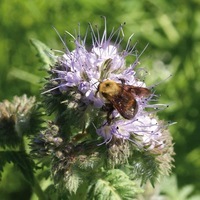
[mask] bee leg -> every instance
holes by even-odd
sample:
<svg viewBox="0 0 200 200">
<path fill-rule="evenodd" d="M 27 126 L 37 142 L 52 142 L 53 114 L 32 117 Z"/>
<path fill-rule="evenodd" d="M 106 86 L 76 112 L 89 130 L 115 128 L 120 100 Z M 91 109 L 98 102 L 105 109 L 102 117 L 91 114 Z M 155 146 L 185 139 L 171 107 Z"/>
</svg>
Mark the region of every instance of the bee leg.
<svg viewBox="0 0 200 200">
<path fill-rule="evenodd" d="M 107 109 L 107 123 L 110 124 L 111 124 L 111 122 L 114 118 L 112 114 L 112 113 L 114 109 L 114 108 L 115 107 L 111 106 L 110 106 L 108 111 Z"/>
<path fill-rule="evenodd" d="M 118 79 L 121 81 L 122 85 L 124 85 L 126 81 L 124 80 L 126 79 L 120 78 Z"/>
<path fill-rule="evenodd" d="M 107 118 L 107 122 L 109 125 L 114 118 L 112 117 L 112 113 L 114 109 L 113 105 L 109 103 L 106 103 L 102 108 L 103 111 L 107 112 L 107 116 L 106 120 Z"/>
</svg>

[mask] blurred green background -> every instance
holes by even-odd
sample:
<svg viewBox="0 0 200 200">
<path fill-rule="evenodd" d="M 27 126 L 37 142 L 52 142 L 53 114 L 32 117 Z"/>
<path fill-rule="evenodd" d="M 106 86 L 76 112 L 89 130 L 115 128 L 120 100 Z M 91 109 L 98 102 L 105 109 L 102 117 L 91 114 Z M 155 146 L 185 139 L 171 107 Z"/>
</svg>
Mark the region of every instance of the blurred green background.
<svg viewBox="0 0 200 200">
<path fill-rule="evenodd" d="M 195 187 L 194 193 L 200 191 L 200 117 L 199 113 L 200 109 L 200 1 L 196 0 L 179 0 L 175 1 L 171 0 L 166 1 L 158 0 L 126 0 L 122 1 L 118 0 L 103 0 L 99 1 L 89 0 L 81 0 L 77 1 L 63 0 L 58 1 L 48 0 L 29 0 L 25 1 L 21 0 L 0 0 L 0 101 L 7 99 L 11 100 L 14 95 L 21 95 L 25 93 L 29 95 L 35 95 L 39 98 L 39 91 L 41 86 L 39 82 L 46 74 L 40 70 L 41 64 L 36 56 L 36 52 L 30 44 L 30 39 L 35 38 L 47 44 L 50 48 L 63 50 L 63 46 L 52 26 L 54 26 L 63 37 L 65 29 L 74 34 L 74 31 L 78 26 L 79 21 L 81 25 L 82 34 L 84 34 L 89 22 L 103 29 L 103 21 L 99 15 L 103 15 L 107 17 L 108 33 L 113 27 L 117 28 L 121 23 L 126 22 L 124 29 L 125 37 L 123 45 L 125 45 L 129 37 L 133 32 L 135 35 L 133 39 L 138 43 L 137 49 L 141 52 L 148 42 L 149 44 L 148 48 L 141 57 L 141 66 L 146 68 L 150 74 L 146 79 L 147 83 L 153 84 L 165 79 L 171 74 L 173 75 L 171 79 L 166 80 L 157 87 L 157 93 L 161 95 L 160 102 L 170 104 L 169 108 L 160 114 L 160 118 L 177 122 L 177 124 L 170 127 L 174 140 L 176 156 L 175 157 L 175 167 L 172 172 L 177 175 L 179 189 L 189 184 Z M 12 165 L 7 165 L 3 175 L 3 179 L 0 185 L 0 196 L 9 199 L 28 199 L 31 194 L 31 189 L 24 181 L 22 176 L 13 169 Z"/>
</svg>

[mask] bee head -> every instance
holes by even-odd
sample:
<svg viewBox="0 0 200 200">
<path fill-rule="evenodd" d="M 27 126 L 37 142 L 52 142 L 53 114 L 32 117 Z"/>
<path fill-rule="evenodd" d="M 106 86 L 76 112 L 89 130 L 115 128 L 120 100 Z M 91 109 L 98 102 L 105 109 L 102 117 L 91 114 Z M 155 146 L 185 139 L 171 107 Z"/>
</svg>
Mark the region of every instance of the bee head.
<svg viewBox="0 0 200 200">
<path fill-rule="evenodd" d="M 120 89 L 119 85 L 114 81 L 110 80 L 106 80 L 102 82 L 99 84 L 99 92 L 103 94 L 104 95 L 111 95 L 109 96 L 117 95 L 119 93 Z"/>
</svg>

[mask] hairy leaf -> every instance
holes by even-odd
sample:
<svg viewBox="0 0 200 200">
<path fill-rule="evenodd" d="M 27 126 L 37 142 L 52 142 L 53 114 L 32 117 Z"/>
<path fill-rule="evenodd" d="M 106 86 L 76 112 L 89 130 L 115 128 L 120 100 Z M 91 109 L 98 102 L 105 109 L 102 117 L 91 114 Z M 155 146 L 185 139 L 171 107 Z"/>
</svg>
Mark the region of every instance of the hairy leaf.
<svg viewBox="0 0 200 200">
<path fill-rule="evenodd" d="M 24 177 L 32 186 L 34 183 L 34 179 L 33 170 L 34 164 L 33 162 L 24 152 L 20 151 L 0 151 L 0 172 L 3 171 L 3 166 L 7 163 L 13 163 L 21 172 L 24 176 Z"/>
<path fill-rule="evenodd" d="M 124 172 L 118 169 L 114 169 L 106 172 L 103 177 L 97 180 L 89 187 L 88 194 L 88 199 L 92 199 L 105 200 L 103 199 L 112 200 L 130 200 L 135 198 L 137 194 L 142 192 L 142 190 L 131 180 L 129 178 Z"/>
<path fill-rule="evenodd" d="M 131 171 L 130 173 L 135 177 L 132 178 L 140 179 L 141 181 L 141 185 L 145 184 L 148 180 L 150 181 L 153 186 L 158 177 L 159 173 L 159 163 L 155 158 L 153 155 L 148 154 L 144 152 L 136 152 L 133 154 L 134 158 L 132 162 Z"/>
<path fill-rule="evenodd" d="M 49 67 L 54 64 L 56 59 L 54 58 L 56 58 L 54 54 L 50 48 L 48 47 L 43 43 L 36 39 L 33 39 L 33 37 L 30 41 L 33 46 L 34 46 L 38 53 L 37 55 L 38 55 L 41 60 L 44 64 L 43 68 L 47 70 L 51 68 Z"/>
</svg>

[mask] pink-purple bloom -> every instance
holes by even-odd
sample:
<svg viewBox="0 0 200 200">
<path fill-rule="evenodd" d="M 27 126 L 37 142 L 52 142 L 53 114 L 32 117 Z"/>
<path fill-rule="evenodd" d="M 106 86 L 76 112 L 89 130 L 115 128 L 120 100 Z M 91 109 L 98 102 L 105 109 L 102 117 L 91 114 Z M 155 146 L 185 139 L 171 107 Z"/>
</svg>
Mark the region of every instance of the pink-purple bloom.
<svg viewBox="0 0 200 200">
<path fill-rule="evenodd" d="M 113 30 L 111 34 L 107 35 L 106 21 L 102 37 L 97 29 L 96 33 L 90 24 L 89 28 L 92 40 L 92 46 L 89 51 L 87 48 L 86 41 L 88 34 L 87 32 L 86 35 L 82 40 L 80 34 L 76 37 L 68 33 L 74 42 L 75 46 L 74 50 L 70 51 L 65 44 L 66 52 L 60 57 L 58 57 L 58 68 L 53 68 L 52 73 L 57 77 L 51 80 L 59 81 L 59 85 L 54 86 L 56 87 L 45 91 L 44 93 L 48 93 L 55 89 L 59 89 L 60 93 L 66 93 L 69 91 L 73 91 L 77 94 L 79 94 L 79 103 L 83 102 L 86 106 L 97 110 L 97 116 L 102 117 L 99 111 L 105 103 L 105 99 L 99 96 L 97 90 L 99 83 L 105 80 L 112 80 L 120 83 L 120 80 L 124 80 L 126 84 L 141 87 L 148 87 L 144 82 L 138 79 L 135 68 L 139 62 L 140 55 L 135 54 L 135 45 L 131 48 L 131 41 L 132 35 L 128 41 L 125 50 L 120 51 L 119 47 L 123 39 L 123 26 L 121 26 L 115 31 Z M 165 144 L 163 140 L 162 134 L 167 125 L 159 121 L 152 110 L 153 110 L 160 106 L 153 103 L 152 99 L 156 97 L 153 90 L 151 96 L 144 98 L 136 98 L 138 105 L 138 111 L 134 118 L 129 120 L 125 119 L 115 110 L 113 113 L 113 118 L 112 123 L 106 122 L 106 116 L 101 124 L 93 124 L 96 128 L 96 133 L 105 139 L 103 143 L 109 143 L 114 137 L 129 141 L 136 145 L 137 148 L 148 150 L 156 148 L 160 149 L 164 148 Z M 135 56 L 135 60 L 133 64 L 127 65 L 126 60 L 127 56 Z M 112 42 L 114 35 L 116 39 Z M 146 110 L 150 108 L 150 112 Z"/>
<path fill-rule="evenodd" d="M 124 36 L 122 24 L 115 32 L 114 28 L 108 35 L 106 21 L 103 33 L 102 35 L 96 27 L 95 29 L 90 25 L 84 37 L 82 38 L 79 30 L 75 36 L 67 32 L 74 47 L 72 50 L 68 46 L 60 37 L 65 47 L 65 51 L 54 57 L 56 61 L 49 70 L 49 76 L 46 80 L 43 92 L 44 102 L 49 114 L 54 112 L 55 116 L 54 121 L 50 122 L 46 130 L 42 131 L 37 140 L 32 144 L 33 154 L 38 157 L 50 157 L 51 171 L 54 182 L 58 184 L 58 188 L 63 187 L 70 192 L 76 193 L 80 185 L 85 184 L 83 177 L 89 177 L 92 172 L 97 179 L 102 180 L 104 172 L 113 168 L 124 171 L 129 181 L 140 179 L 142 184 L 149 180 L 153 184 L 161 174 L 166 175 L 171 171 L 174 153 L 172 139 L 168 130 L 169 123 L 159 120 L 157 116 L 157 112 L 162 110 L 168 106 L 163 104 L 158 104 L 158 97 L 154 88 L 159 84 L 146 85 L 141 72 L 147 72 L 138 61 L 144 50 L 139 55 L 136 49 L 136 45 L 131 42 L 133 35 L 131 35 L 123 51 L 122 49 Z M 131 99 L 131 103 L 126 115 L 103 94 L 101 85 L 110 82 L 122 89 L 118 92 L 124 91 L 124 99 L 121 100 L 122 95 L 116 94 L 117 88 L 114 93 L 116 98 L 115 103 L 123 107 L 123 100 Z M 143 95 L 137 95 L 137 92 L 128 96 L 129 89 L 134 90 L 132 86 L 143 88 L 143 91 L 148 91 Z M 128 62 L 132 57 L 133 63 L 129 64 Z M 94 179 L 95 185 L 99 182 Z M 87 41 L 91 38 L 90 42 Z"/>
</svg>

